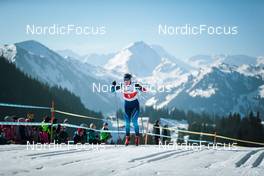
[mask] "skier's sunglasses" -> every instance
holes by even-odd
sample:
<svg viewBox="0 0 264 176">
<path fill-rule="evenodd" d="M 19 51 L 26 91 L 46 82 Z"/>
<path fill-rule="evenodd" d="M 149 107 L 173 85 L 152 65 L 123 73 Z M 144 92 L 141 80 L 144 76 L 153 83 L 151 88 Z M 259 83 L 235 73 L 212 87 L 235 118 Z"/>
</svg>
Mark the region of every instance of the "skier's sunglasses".
<svg viewBox="0 0 264 176">
<path fill-rule="evenodd" d="M 124 81 L 130 81 L 132 79 L 128 78 L 124 78 Z"/>
</svg>

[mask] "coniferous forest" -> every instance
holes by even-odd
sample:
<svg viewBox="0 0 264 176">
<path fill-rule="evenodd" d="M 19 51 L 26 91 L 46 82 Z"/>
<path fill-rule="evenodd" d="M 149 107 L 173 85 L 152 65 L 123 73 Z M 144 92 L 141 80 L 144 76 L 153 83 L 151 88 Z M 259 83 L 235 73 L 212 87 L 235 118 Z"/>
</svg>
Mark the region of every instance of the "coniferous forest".
<svg viewBox="0 0 264 176">
<path fill-rule="evenodd" d="M 176 108 L 170 111 L 167 109 L 161 109 L 157 110 L 151 107 L 141 108 L 141 115 L 150 117 L 151 122 L 155 122 L 157 120 L 161 117 L 166 118 L 177 120 L 185 120 L 188 122 L 189 126 L 188 130 L 192 131 L 201 132 L 205 132 L 214 134 L 215 133 L 219 135 L 240 139 L 251 141 L 260 142 L 264 142 L 264 126 L 262 122 L 261 114 L 259 112 L 255 112 L 249 111 L 249 113 L 243 116 L 238 113 L 231 113 L 226 116 L 218 116 L 217 114 L 197 113 L 190 111 L 185 112 Z M 190 139 L 204 140 L 209 141 L 213 141 L 212 137 L 203 136 L 195 135 L 190 135 Z M 217 142 L 225 142 L 227 143 L 234 142 L 229 140 L 217 139 Z M 259 146 L 257 145 L 241 143 L 237 143 L 240 145 L 247 146 Z"/>
<path fill-rule="evenodd" d="M 75 113 L 101 118 L 104 116 L 101 113 L 86 109 L 79 98 L 72 93 L 65 89 L 58 87 L 50 87 L 47 85 L 41 83 L 37 80 L 31 78 L 18 69 L 16 67 L 14 64 L 10 64 L 5 58 L 1 57 L 0 60 L 0 78 L 1 82 L 0 87 L 0 103 L 8 103 L 28 105 L 42 106 L 47 107 L 51 107 L 51 102 L 54 101 L 55 103 L 55 109 Z M 50 116 L 50 110 L 29 109 L 15 108 L 4 107 L 0 107 L 0 120 L 3 120 L 5 116 L 9 115 L 14 116 L 17 118 L 25 117 L 28 112 L 32 112 L 35 116 L 35 121 L 42 121 L 43 116 Z M 91 122 L 88 120 L 75 117 L 71 117 L 59 114 L 56 114 L 56 117 L 60 123 L 66 118 L 68 118 L 69 122 L 73 124 L 77 124 L 84 123 L 88 124 Z M 98 121 L 97 123 L 101 125 L 102 122 Z"/>
</svg>

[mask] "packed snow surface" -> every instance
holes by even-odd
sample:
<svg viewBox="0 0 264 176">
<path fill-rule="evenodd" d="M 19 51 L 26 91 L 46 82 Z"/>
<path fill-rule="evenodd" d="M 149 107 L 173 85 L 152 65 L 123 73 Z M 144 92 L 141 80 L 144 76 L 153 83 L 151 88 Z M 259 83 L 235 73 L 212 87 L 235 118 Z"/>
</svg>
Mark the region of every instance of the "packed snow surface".
<svg viewBox="0 0 264 176">
<path fill-rule="evenodd" d="M 123 146 L 119 146 L 109 145 L 97 148 L 87 147 L 83 149 L 70 148 L 38 150 L 27 149 L 26 145 L 5 145 L 0 147 L 0 175 L 50 175 L 61 175 L 65 176 L 70 175 L 129 175 L 133 176 L 138 175 L 177 175 L 184 176 L 199 175 L 203 176 L 210 175 L 228 176 L 245 175 L 263 176 L 264 172 L 264 148 L 244 148 L 238 147 L 231 149 L 220 150 L 204 148 L 197 150 L 180 148 L 176 149 L 171 148 L 165 149 L 158 146 L 146 146 L 142 145 L 137 147 L 132 145 L 127 147 Z"/>
</svg>

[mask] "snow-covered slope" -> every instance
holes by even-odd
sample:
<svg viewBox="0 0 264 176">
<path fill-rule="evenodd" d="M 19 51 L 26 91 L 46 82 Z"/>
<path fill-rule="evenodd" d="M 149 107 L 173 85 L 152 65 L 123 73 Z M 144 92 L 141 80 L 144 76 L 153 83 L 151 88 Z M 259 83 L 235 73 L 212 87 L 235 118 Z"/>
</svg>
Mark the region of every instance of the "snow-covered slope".
<svg viewBox="0 0 264 176">
<path fill-rule="evenodd" d="M 228 64 L 231 65 L 240 66 L 244 64 L 249 65 L 256 65 L 257 63 L 257 58 L 255 57 L 253 57 L 245 55 L 227 55 L 229 56 L 225 57 L 223 62 Z"/>
<path fill-rule="evenodd" d="M 152 105 L 158 108 L 167 107 L 176 107 L 181 109 L 190 110 L 201 112 L 203 111 L 222 114 L 226 114 L 234 111 L 242 113 L 247 113 L 249 109 L 259 110 L 259 108 L 264 109 L 263 105 L 259 103 L 260 100 L 256 98 L 262 91 L 261 87 L 264 83 L 264 79 L 260 76 L 256 76 L 248 75 L 244 73 L 242 75 L 240 67 L 230 66 L 226 64 L 219 64 L 219 65 L 207 68 L 201 69 L 197 75 L 190 74 L 186 81 L 179 85 L 174 87 L 171 92 L 164 93 L 155 95 L 146 101 L 147 105 Z"/>
<path fill-rule="evenodd" d="M 110 59 L 104 67 L 107 69 L 112 70 L 119 71 L 117 72 L 123 73 L 130 72 L 138 76 L 149 76 L 155 68 L 161 61 L 161 57 L 149 46 L 145 43 L 141 41 L 140 42 L 136 42 L 123 49 L 119 52 L 111 59 Z"/>
<path fill-rule="evenodd" d="M 219 60 L 219 57 L 206 55 L 195 55 L 188 59 L 188 64 L 189 62 L 192 66 L 193 67 L 197 69 L 199 69 L 203 67 L 207 67 L 209 65 L 213 64 Z"/>
<path fill-rule="evenodd" d="M 13 55 L 7 58 L 12 61 L 17 67 L 27 74 L 39 80 L 52 86 L 59 86 L 67 89 L 79 96 L 86 107 L 92 109 L 92 110 L 108 112 L 114 110 L 114 105 L 111 103 L 113 98 L 111 94 L 94 92 L 92 88 L 93 83 L 100 84 L 109 84 L 112 79 L 112 74 L 102 68 L 97 67 L 69 58 L 64 58 L 60 56 L 60 55 L 41 44 L 35 41 L 26 41 L 9 46 L 13 48 L 13 51 L 6 50 L 5 55 Z"/>
<path fill-rule="evenodd" d="M 181 69 L 185 72 L 186 72 L 190 71 L 194 69 L 192 66 L 177 58 L 166 51 L 165 49 L 158 45 L 151 45 L 151 48 L 156 51 L 158 55 L 159 54 L 160 57 L 164 59 L 169 60 L 172 62 L 174 63 L 172 64 L 179 66 L 177 67 Z"/>
<path fill-rule="evenodd" d="M 188 63 L 189 63 L 195 68 L 207 67 L 208 66 L 217 63 L 225 63 L 229 65 L 235 66 L 248 65 L 254 66 L 262 62 L 262 57 L 253 57 L 245 55 L 211 55 L 213 56 L 207 55 L 197 55 L 188 59 Z"/>
<path fill-rule="evenodd" d="M 85 149 L 76 149 L 72 148 L 69 150 L 65 147 L 60 149 L 40 150 L 27 150 L 26 146 L 20 145 L 5 145 L 0 147 L 0 175 L 6 176 L 21 175 L 35 176 L 36 175 L 61 175 L 65 176 L 78 175 L 107 175 L 111 176 L 118 175 L 122 176 L 149 175 L 155 175 L 166 176 L 170 175 L 191 176 L 209 176 L 213 175 L 218 176 L 238 176 L 242 175 L 251 176 L 262 176 L 264 173 L 263 149 L 240 147 L 228 150 L 228 149 L 219 148 L 218 150 L 214 149 L 201 148 L 200 150 L 190 149 L 184 149 L 184 147 L 163 149 L 156 146 L 140 146 L 136 147 L 132 146 L 103 146 L 98 148 L 87 145 Z"/>
<path fill-rule="evenodd" d="M 108 61 L 111 58 L 115 55 L 114 53 L 106 54 L 101 54 L 93 53 L 85 55 L 82 56 L 76 53 L 69 49 L 64 49 L 66 50 L 58 50 L 57 53 L 59 53 L 62 57 L 67 58 L 71 58 L 80 61 L 80 62 L 89 64 L 95 66 L 99 66 L 103 67 Z"/>
<path fill-rule="evenodd" d="M 16 46 L 12 44 L 13 45 L 5 45 L 1 47 L 0 48 L 0 56 L 1 56 L 5 57 L 8 61 L 12 63 L 15 62 L 15 57 L 17 52 L 16 50 Z"/>
<path fill-rule="evenodd" d="M 139 77 L 145 77 L 152 76 L 153 72 L 157 73 L 158 69 L 160 70 L 161 68 L 164 64 L 164 62 L 170 62 L 175 67 L 171 67 L 169 71 L 165 68 L 161 71 L 165 72 L 172 71 L 174 68 L 182 72 L 182 71 L 186 72 L 188 67 L 185 63 L 181 61 L 175 62 L 176 59 L 171 56 L 164 51 L 160 46 L 158 49 L 157 45 L 155 48 L 150 46 L 142 41 L 141 41 L 130 44 L 128 47 L 126 47 L 119 52 L 111 59 L 110 59 L 104 67 L 107 69 L 112 70 L 122 73 L 130 72 L 134 74 Z M 167 67 L 168 64 L 164 66 Z"/>
<path fill-rule="evenodd" d="M 239 66 L 237 69 L 238 72 L 247 76 L 258 77 L 262 77 L 264 80 L 264 66 L 259 65 L 257 66 L 253 66 L 242 64 L 244 65 Z"/>
<path fill-rule="evenodd" d="M 264 64 L 264 57 L 262 56 L 261 56 L 257 58 L 257 66 L 262 66 L 263 68 Z"/>
<path fill-rule="evenodd" d="M 76 53 L 69 49 L 65 49 L 63 50 L 57 50 L 56 52 L 60 55 L 65 58 L 70 58 L 77 59 L 81 61 L 80 57 L 82 56 L 80 56 Z"/>
<path fill-rule="evenodd" d="M 93 53 L 88 55 L 82 56 L 82 60 L 86 63 L 97 66 L 99 66 L 103 67 L 108 61 L 110 59 L 113 57 L 114 57 L 115 53 L 105 54 L 101 54 Z"/>
</svg>

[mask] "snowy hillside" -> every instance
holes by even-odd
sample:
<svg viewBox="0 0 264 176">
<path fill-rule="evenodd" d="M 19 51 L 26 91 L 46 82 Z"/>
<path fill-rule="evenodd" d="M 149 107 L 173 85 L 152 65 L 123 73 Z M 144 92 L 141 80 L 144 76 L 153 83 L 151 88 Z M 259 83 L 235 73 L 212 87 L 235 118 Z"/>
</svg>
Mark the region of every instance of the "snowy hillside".
<svg viewBox="0 0 264 176">
<path fill-rule="evenodd" d="M 65 49 L 63 50 L 57 50 L 56 52 L 63 57 L 66 58 L 79 59 L 80 57 L 78 54 L 69 49 Z"/>
<path fill-rule="evenodd" d="M 110 59 L 104 67 L 107 69 L 116 71 L 122 73 L 130 72 L 134 74 L 139 77 L 143 77 L 152 76 L 153 72 L 157 72 L 157 69 L 161 69 L 163 68 L 159 68 L 164 65 L 164 62 L 169 62 L 174 65 L 168 70 L 167 71 L 165 67 L 162 71 L 165 72 L 172 71 L 172 68 L 174 68 L 181 72 L 185 72 L 189 69 L 188 65 L 181 61 L 174 58 L 168 54 L 160 47 L 155 46 L 155 48 L 141 41 L 130 44 L 128 47 L 126 47 L 119 52 L 112 58 Z M 166 68 L 168 66 L 166 65 L 165 65 Z"/>
<path fill-rule="evenodd" d="M 91 53 L 93 54 L 89 54 L 81 57 L 84 62 L 89 64 L 97 66 L 101 66 L 101 67 L 106 64 L 109 60 L 110 59 L 113 57 L 114 57 L 115 54 L 113 53 L 107 54 L 103 54 Z"/>
<path fill-rule="evenodd" d="M 155 50 L 156 53 L 159 54 L 160 57 L 165 59 L 168 60 L 169 60 L 175 64 L 173 65 L 177 65 L 180 68 L 185 72 L 189 71 L 193 69 L 194 69 L 190 64 L 186 63 L 179 59 L 174 56 L 166 51 L 165 49 L 158 45 L 151 45 L 150 47 L 154 50 Z"/>
<path fill-rule="evenodd" d="M 201 112 L 203 111 L 223 114 L 235 111 L 243 113 L 246 113 L 248 109 L 255 109 L 264 108 L 263 105 L 258 104 L 260 100 L 256 99 L 256 98 L 262 91 L 261 87 L 264 83 L 263 77 L 257 75 L 263 70 L 259 68 L 259 72 L 256 71 L 256 75 L 248 75 L 241 71 L 241 67 L 230 66 L 226 64 L 219 64 L 219 65 L 207 68 L 201 69 L 197 75 L 189 75 L 186 81 L 179 85 L 174 87 L 171 92 L 167 93 L 157 94 L 150 98 L 146 103 L 150 106 L 152 105 L 158 108 L 167 107 L 176 107 L 188 110 L 190 109 L 196 111 Z"/>
<path fill-rule="evenodd" d="M 247 76 L 256 77 L 262 77 L 264 80 L 264 66 L 252 66 L 243 64 L 242 66 L 241 64 L 241 66 L 237 68 L 237 71 Z"/>
<path fill-rule="evenodd" d="M 80 62 L 89 64 L 95 66 L 102 66 L 106 64 L 110 58 L 112 58 L 115 54 L 112 53 L 108 54 L 99 54 L 95 53 L 89 54 L 82 56 L 76 53 L 69 49 L 64 49 L 66 50 L 59 50 L 56 52 L 62 56 L 62 57 L 67 58 L 71 58 L 80 61 Z"/>
<path fill-rule="evenodd" d="M 52 86 L 59 86 L 65 88 L 79 96 L 86 107 L 93 110 L 100 111 L 108 112 L 113 110 L 114 106 L 111 102 L 114 96 L 110 94 L 104 94 L 93 91 L 92 87 L 93 83 L 100 84 L 109 84 L 114 76 L 113 74 L 106 70 L 100 67 L 93 66 L 79 61 L 74 59 L 61 57 L 60 55 L 41 44 L 35 41 L 24 41 L 26 42 L 16 43 L 15 45 L 5 46 L 10 49 L 4 50 L 4 55 L 8 55 L 7 59 L 11 60 L 16 66 L 24 72 L 33 77 L 39 80 Z"/>
<path fill-rule="evenodd" d="M 211 55 L 213 56 L 207 55 L 197 55 L 188 59 L 188 63 L 189 63 L 195 68 L 207 67 L 207 66 L 218 63 L 224 63 L 233 66 L 249 65 L 254 66 L 262 62 L 262 58 L 260 57 L 258 58 L 245 55 Z"/>
<path fill-rule="evenodd" d="M 136 42 L 130 45 L 119 52 L 111 59 L 108 62 L 104 67 L 107 69 L 111 70 L 115 70 L 121 73 L 131 72 L 138 76 L 146 76 L 151 75 L 151 74 L 154 69 L 161 61 L 161 59 L 159 55 L 152 49 L 148 45 L 141 41 L 140 42 Z"/>
<path fill-rule="evenodd" d="M 16 48 L 16 46 L 12 44 L 13 45 L 5 45 L 2 47 L 0 47 L 0 55 L 4 57 L 10 62 L 12 63 L 15 62 L 15 57 L 17 53 Z"/>
<path fill-rule="evenodd" d="M 163 176 L 172 175 L 191 176 L 195 175 L 200 176 L 209 176 L 213 175 L 220 176 L 238 176 L 242 175 L 253 176 L 262 176 L 264 173 L 264 150 L 261 148 L 243 148 L 238 147 L 235 149 L 209 149 L 205 148 L 199 149 L 184 149 L 182 146 L 177 149 L 170 148 L 164 149 L 157 146 L 121 146 L 102 146 L 97 149 L 87 145 L 85 149 L 64 148 L 60 149 L 40 150 L 27 150 L 26 146 L 20 145 L 8 145 L 4 146 L 0 146 L 0 175 L 6 176 L 15 175 L 62 175 L 66 176 L 75 175 L 124 175 L 128 176 L 143 175 L 159 175 Z"/>
</svg>

